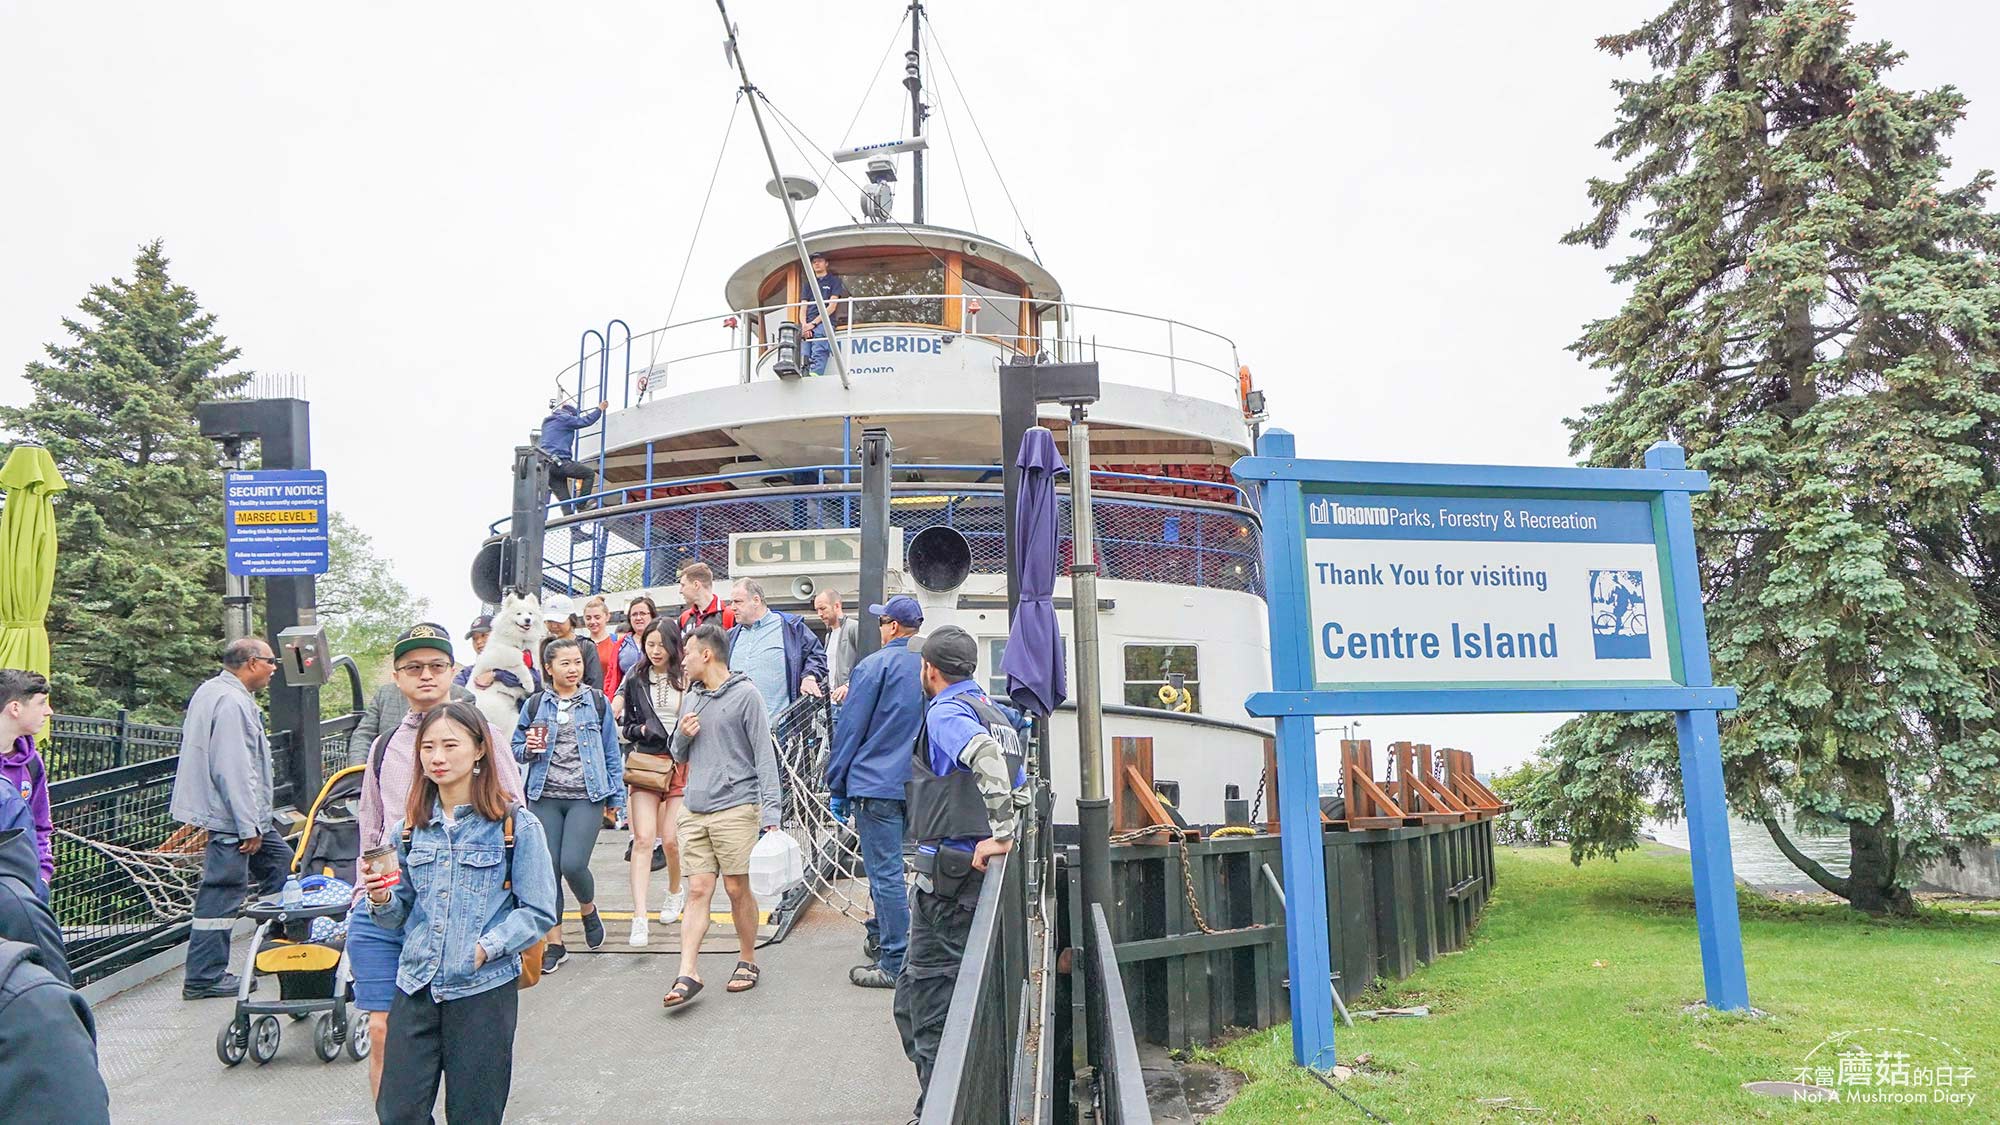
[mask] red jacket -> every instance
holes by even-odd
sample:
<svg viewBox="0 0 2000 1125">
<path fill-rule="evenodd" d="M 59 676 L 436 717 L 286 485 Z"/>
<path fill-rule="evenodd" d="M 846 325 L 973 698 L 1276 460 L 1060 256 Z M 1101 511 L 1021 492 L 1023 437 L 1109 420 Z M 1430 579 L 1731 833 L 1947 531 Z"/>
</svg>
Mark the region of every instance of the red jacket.
<svg viewBox="0 0 2000 1125">
<path fill-rule="evenodd" d="M 622 673 L 619 666 L 619 656 L 620 638 L 616 632 L 609 632 L 603 640 L 594 641 L 603 670 L 604 684 L 602 689 L 607 698 L 615 696 L 622 679 Z"/>
<path fill-rule="evenodd" d="M 721 600 L 719 595 L 712 594 L 709 605 L 698 612 L 694 607 L 690 606 L 683 611 L 678 620 L 681 632 L 684 637 L 696 627 L 703 624 L 718 624 L 725 632 L 735 627 L 735 616 L 732 608 Z"/>
</svg>

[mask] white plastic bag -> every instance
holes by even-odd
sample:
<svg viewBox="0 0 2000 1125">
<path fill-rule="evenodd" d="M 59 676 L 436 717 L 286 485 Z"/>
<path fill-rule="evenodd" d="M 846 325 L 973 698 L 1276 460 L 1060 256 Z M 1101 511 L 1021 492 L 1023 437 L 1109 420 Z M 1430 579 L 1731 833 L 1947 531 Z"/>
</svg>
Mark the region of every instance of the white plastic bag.
<svg viewBox="0 0 2000 1125">
<path fill-rule="evenodd" d="M 777 897 L 804 879 L 803 852 L 797 841 L 780 828 L 760 836 L 751 853 L 749 879 L 752 893 L 760 898 Z"/>
</svg>

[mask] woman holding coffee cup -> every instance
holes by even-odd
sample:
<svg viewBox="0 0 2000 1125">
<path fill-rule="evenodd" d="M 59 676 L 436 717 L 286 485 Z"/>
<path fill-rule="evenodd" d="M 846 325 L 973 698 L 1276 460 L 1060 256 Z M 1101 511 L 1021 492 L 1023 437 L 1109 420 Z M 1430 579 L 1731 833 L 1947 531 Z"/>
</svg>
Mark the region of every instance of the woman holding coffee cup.
<svg viewBox="0 0 2000 1125">
<path fill-rule="evenodd" d="M 542 828 L 500 784 L 492 730 L 475 705 L 452 701 L 428 713 L 416 732 L 422 772 L 390 837 L 400 869 L 393 875 L 372 864 L 364 877 L 369 914 L 379 928 L 407 934 L 400 960 L 390 1021 L 393 1042 L 375 1104 L 382 1122 L 430 1121 L 441 1078 L 446 1086 L 447 1120 L 501 1122 L 510 1088 L 522 958 L 556 917 L 556 888 Z"/>
<path fill-rule="evenodd" d="M 686 897 L 681 889 L 677 821 L 686 787 L 686 764 L 675 763 L 669 753 L 670 734 L 677 720 L 686 683 L 679 632 L 671 620 L 661 619 L 651 622 L 641 636 L 645 658 L 622 683 L 619 696 L 621 729 L 628 745 L 629 816 L 635 841 L 663 840 L 667 862 L 668 890 L 658 914 L 666 925 L 678 918 Z M 643 946 L 649 943 L 648 907 L 651 869 L 650 849 L 634 846 L 630 855 L 630 875 L 634 906 L 629 945 Z"/>
<path fill-rule="evenodd" d="M 584 684 L 583 640 L 570 636 L 551 641 L 544 650 L 548 688 L 525 699 L 511 742 L 515 758 L 525 765 L 525 792 L 529 808 L 543 825 L 555 871 L 577 897 L 586 943 L 593 950 L 604 942 L 604 927 L 594 902 L 594 882 L 589 863 L 607 809 L 623 809 L 626 797 L 622 756 L 609 700 L 601 692 Z M 562 888 L 557 886 L 557 921 L 544 954 L 543 972 L 554 972 L 568 956 L 561 934 Z"/>
<path fill-rule="evenodd" d="M 379 735 L 369 747 L 358 814 L 360 843 L 364 856 L 391 871 L 396 867 L 391 826 L 404 812 L 421 770 L 417 760 L 417 729 L 425 714 L 443 705 L 451 690 L 454 653 L 449 631 L 439 624 L 419 623 L 406 630 L 392 646 L 392 673 L 410 711 L 396 727 Z M 356 878 L 356 909 L 350 914 L 346 948 L 352 972 L 355 1008 L 367 1014 L 372 1049 L 370 1057 L 371 1088 L 379 1090 L 388 1053 L 389 1014 L 395 992 L 396 969 L 404 946 L 404 933 L 375 926 L 362 896 L 366 870 Z M 499 754 L 489 766 L 502 789 L 513 801 L 523 799 L 521 770 L 509 754 Z M 496 747 L 505 744 L 506 732 L 488 723 L 488 742 Z"/>
</svg>

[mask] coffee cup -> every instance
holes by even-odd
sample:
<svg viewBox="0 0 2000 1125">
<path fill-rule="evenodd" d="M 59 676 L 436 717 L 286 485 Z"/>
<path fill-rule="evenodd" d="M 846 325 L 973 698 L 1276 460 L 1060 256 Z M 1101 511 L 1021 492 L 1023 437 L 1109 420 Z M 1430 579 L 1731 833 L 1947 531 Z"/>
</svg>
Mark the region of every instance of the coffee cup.
<svg viewBox="0 0 2000 1125">
<path fill-rule="evenodd" d="M 395 848 L 389 845 L 382 845 L 365 852 L 362 857 L 364 869 L 370 873 L 387 877 L 386 886 L 392 887 L 400 883 L 400 867 Z"/>
<path fill-rule="evenodd" d="M 548 724 L 539 722 L 530 725 L 526 730 L 525 745 L 526 750 L 532 754 L 540 754 L 546 751 L 548 740 Z"/>
</svg>

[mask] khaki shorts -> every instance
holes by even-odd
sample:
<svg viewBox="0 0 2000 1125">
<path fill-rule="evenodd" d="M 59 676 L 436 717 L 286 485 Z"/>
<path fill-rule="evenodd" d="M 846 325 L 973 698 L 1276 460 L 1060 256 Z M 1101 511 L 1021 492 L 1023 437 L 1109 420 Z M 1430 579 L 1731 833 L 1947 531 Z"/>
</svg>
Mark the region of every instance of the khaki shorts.
<svg viewBox="0 0 2000 1125">
<path fill-rule="evenodd" d="M 748 875 L 751 855 L 760 833 L 760 811 L 758 805 L 748 804 L 708 813 L 696 813 L 683 808 L 678 821 L 677 833 L 682 874 L 718 873 L 722 875 Z"/>
</svg>

